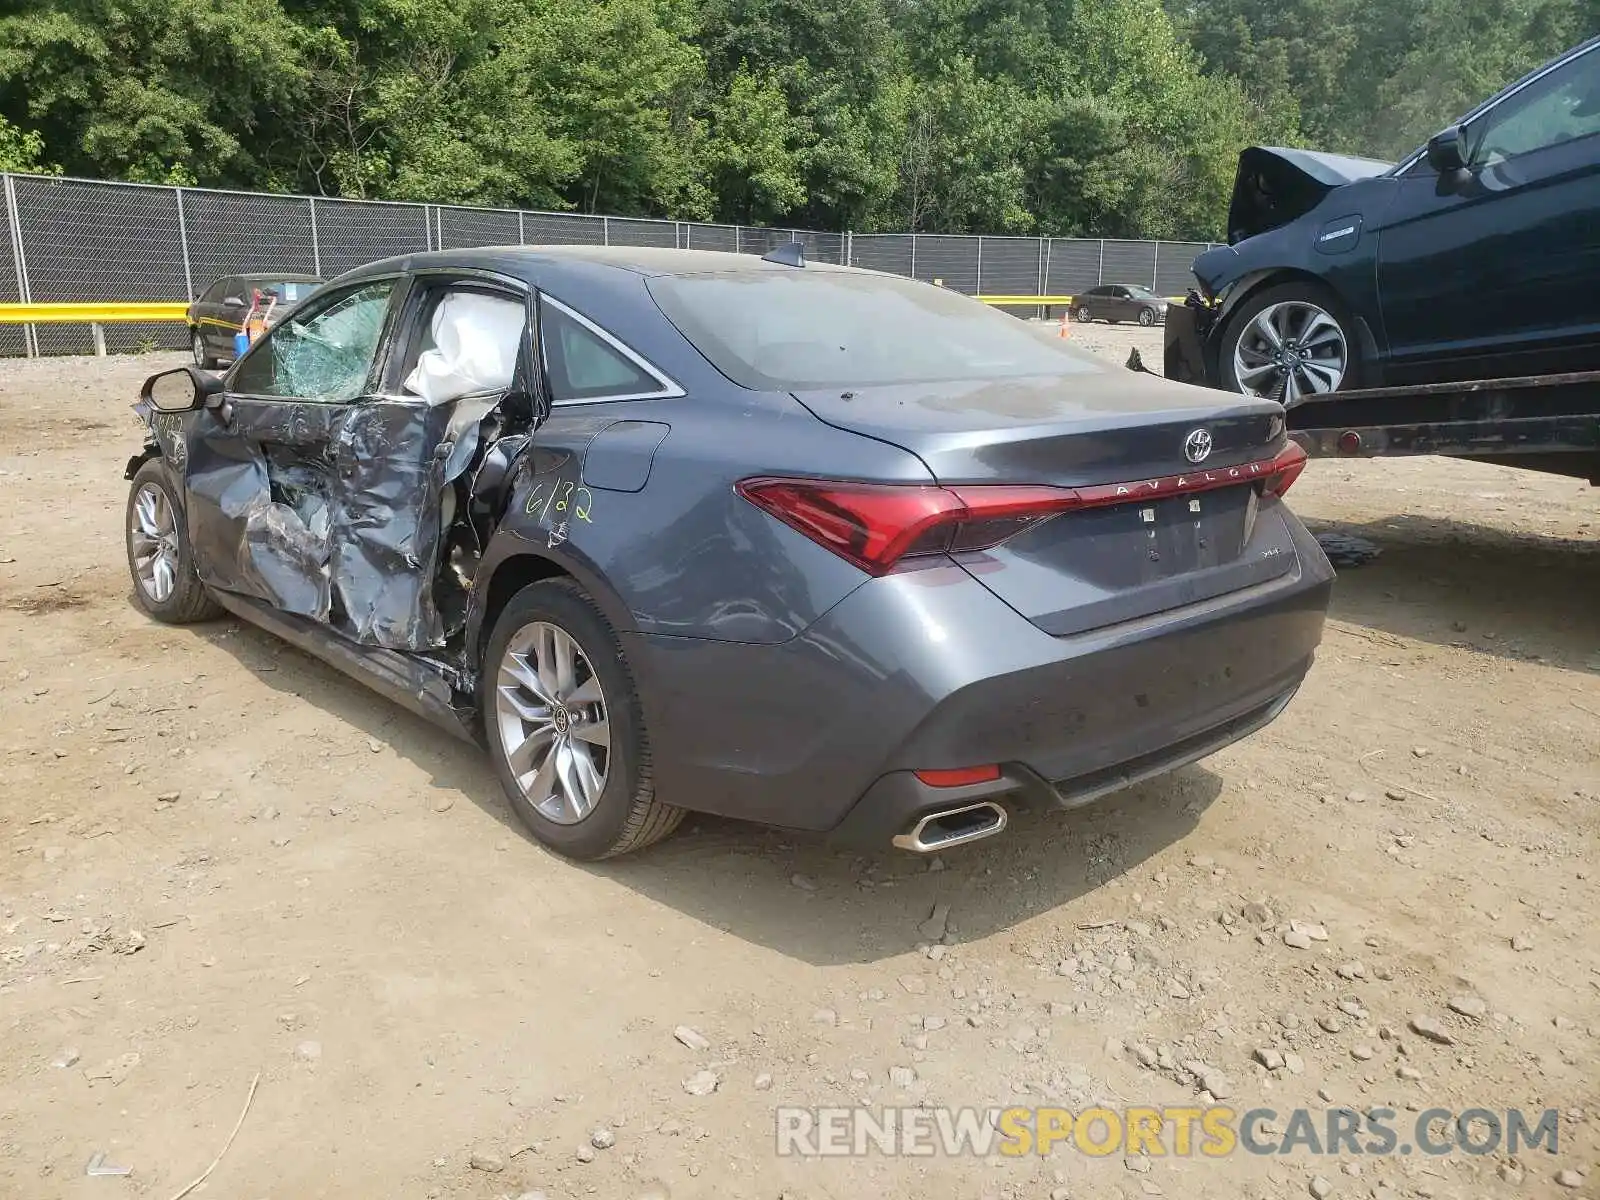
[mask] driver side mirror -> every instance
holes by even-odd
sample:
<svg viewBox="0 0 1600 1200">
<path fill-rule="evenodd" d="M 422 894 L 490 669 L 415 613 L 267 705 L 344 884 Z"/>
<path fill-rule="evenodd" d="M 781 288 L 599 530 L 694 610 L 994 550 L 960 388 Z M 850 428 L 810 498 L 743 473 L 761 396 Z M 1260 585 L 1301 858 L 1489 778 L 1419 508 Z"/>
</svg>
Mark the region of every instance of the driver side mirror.
<svg viewBox="0 0 1600 1200">
<path fill-rule="evenodd" d="M 221 393 L 223 386 L 221 378 L 202 372 L 195 366 L 187 366 L 149 376 L 141 390 L 141 398 L 150 408 L 162 413 L 179 413 L 193 411 L 206 405 L 210 398 Z"/>
<path fill-rule="evenodd" d="M 1465 170 L 1467 166 L 1465 135 L 1461 126 L 1452 126 L 1430 137 L 1426 150 L 1426 159 L 1440 176 L 1450 176 Z"/>
<path fill-rule="evenodd" d="M 223 307 L 236 308 L 245 306 L 245 301 L 241 297 L 233 296 L 228 296 L 222 301 Z"/>
</svg>

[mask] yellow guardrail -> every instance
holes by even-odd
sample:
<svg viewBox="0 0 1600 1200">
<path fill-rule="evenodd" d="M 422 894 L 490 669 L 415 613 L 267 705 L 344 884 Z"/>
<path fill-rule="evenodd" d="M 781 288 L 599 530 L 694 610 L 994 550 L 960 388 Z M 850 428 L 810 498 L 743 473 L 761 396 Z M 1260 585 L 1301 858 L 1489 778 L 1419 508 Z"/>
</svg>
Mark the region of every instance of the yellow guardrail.
<svg viewBox="0 0 1600 1200">
<path fill-rule="evenodd" d="M 102 324 L 146 322 L 183 322 L 189 305 L 181 301 L 154 302 L 11 303 L 0 303 L 0 325 L 75 323 Z"/>
<path fill-rule="evenodd" d="M 994 306 L 1011 306 L 1072 305 L 1076 298 L 1071 295 L 1030 296 L 1012 295 L 979 295 L 974 298 L 983 303 Z M 1168 302 L 1183 303 L 1183 297 L 1164 297 Z"/>
</svg>

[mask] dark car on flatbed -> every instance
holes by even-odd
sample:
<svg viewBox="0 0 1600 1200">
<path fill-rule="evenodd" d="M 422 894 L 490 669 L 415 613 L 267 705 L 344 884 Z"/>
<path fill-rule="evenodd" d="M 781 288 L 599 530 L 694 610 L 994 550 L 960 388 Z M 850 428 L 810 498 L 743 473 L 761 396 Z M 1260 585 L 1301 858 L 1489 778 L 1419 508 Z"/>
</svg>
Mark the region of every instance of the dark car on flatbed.
<svg viewBox="0 0 1600 1200">
<path fill-rule="evenodd" d="M 1199 287 L 1166 314 L 1166 375 L 1285 403 L 1291 429 L 1313 454 L 1448 453 L 1600 479 L 1600 144 L 1600 37 L 1551 60 L 1465 115 L 1397 165 L 1294 149 L 1254 147 L 1241 153 L 1229 218 L 1228 244 L 1200 254 L 1192 266 Z"/>
</svg>

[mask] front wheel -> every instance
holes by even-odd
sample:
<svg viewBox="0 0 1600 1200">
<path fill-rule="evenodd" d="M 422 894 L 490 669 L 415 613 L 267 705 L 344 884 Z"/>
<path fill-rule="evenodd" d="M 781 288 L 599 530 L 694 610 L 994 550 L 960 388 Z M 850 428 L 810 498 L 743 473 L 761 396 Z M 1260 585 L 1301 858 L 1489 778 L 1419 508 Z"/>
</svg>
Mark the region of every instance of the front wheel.
<svg viewBox="0 0 1600 1200">
<path fill-rule="evenodd" d="M 1080 306 L 1076 311 L 1075 320 L 1081 324 L 1087 324 L 1091 322 L 1092 318 L 1091 310 L 1086 306 Z"/>
<path fill-rule="evenodd" d="M 186 624 L 214 617 L 221 611 L 206 591 L 197 574 L 178 499 L 163 461 L 157 457 L 142 464 L 131 482 L 125 518 L 127 556 L 136 599 L 143 610 L 158 621 L 171 624 Z"/>
<path fill-rule="evenodd" d="M 498 617 L 481 671 L 480 703 L 494 768 L 512 808 L 537 839 L 561 853 L 583 861 L 607 858 L 645 847 L 673 832 L 684 812 L 655 798 L 649 747 L 638 697 L 617 636 L 596 604 L 572 580 L 558 579 L 533 584 L 515 595 Z"/>
<path fill-rule="evenodd" d="M 193 329 L 192 334 L 192 352 L 195 364 L 204 370 L 213 370 L 217 368 L 220 360 L 210 354 L 206 346 L 204 338 L 199 329 Z"/>
<path fill-rule="evenodd" d="M 1293 282 L 1271 287 L 1246 301 L 1227 323 L 1220 342 L 1219 361 L 1221 381 L 1230 390 L 1291 405 L 1308 395 L 1323 394 L 1359 386 L 1360 363 L 1354 350 L 1353 323 L 1335 297 L 1325 289 L 1310 283 Z"/>
<path fill-rule="evenodd" d="M 1154 309 L 1150 308 L 1143 308 L 1138 315 L 1138 323 L 1143 327 L 1152 327 L 1156 321 L 1156 313 Z"/>
</svg>

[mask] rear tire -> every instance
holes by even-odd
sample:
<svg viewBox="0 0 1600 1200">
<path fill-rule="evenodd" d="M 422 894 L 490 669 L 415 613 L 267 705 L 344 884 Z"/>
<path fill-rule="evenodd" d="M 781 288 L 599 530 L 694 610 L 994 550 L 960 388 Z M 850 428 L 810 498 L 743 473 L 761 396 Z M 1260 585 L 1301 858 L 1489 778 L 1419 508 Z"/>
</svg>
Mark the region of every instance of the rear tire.
<svg viewBox="0 0 1600 1200">
<path fill-rule="evenodd" d="M 191 345 L 193 357 L 197 366 L 204 370 L 216 370 L 219 364 L 219 360 L 210 354 L 206 346 L 204 337 L 198 329 L 193 329 L 191 335 Z"/>
<path fill-rule="evenodd" d="M 156 457 L 144 463 L 132 478 L 125 514 L 125 541 L 135 597 L 141 608 L 154 619 L 169 624 L 187 624 L 213 618 L 222 613 L 197 576 L 181 506 L 164 460 Z"/>
<path fill-rule="evenodd" d="M 597 605 L 571 579 L 552 579 L 530 585 L 515 595 L 499 615 L 488 643 L 480 676 L 480 707 L 493 766 L 510 805 L 537 840 L 571 859 L 598 860 L 641 849 L 671 834 L 685 813 L 655 797 L 650 750 L 638 696 L 617 635 Z"/>
<path fill-rule="evenodd" d="M 1363 374 L 1353 317 L 1331 290 L 1314 282 L 1297 280 L 1266 288 L 1246 300 L 1228 320 L 1218 344 L 1218 373 L 1222 386 L 1237 393 L 1286 400 L 1285 378 L 1294 363 L 1278 362 L 1265 326 L 1283 340 L 1287 355 L 1297 356 L 1302 365 L 1294 371 L 1293 402 L 1301 395 L 1358 388 Z"/>
</svg>

